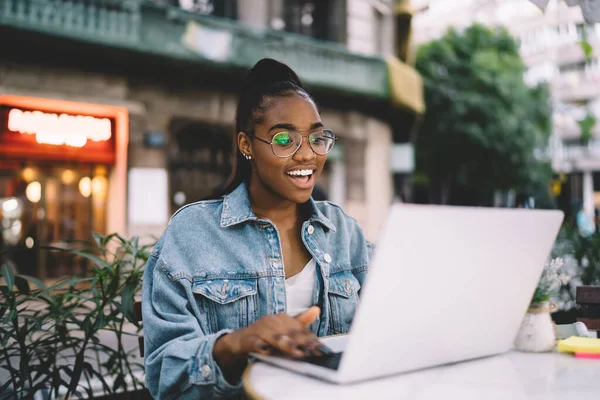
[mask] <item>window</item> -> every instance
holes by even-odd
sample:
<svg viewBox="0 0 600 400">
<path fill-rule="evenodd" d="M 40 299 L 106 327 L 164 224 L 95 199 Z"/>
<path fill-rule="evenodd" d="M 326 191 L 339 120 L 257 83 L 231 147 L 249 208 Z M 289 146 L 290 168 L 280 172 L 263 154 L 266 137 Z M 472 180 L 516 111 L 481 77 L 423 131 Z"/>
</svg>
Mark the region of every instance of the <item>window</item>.
<svg viewBox="0 0 600 400">
<path fill-rule="evenodd" d="M 197 201 L 210 195 L 225 183 L 232 170 L 232 129 L 228 127 L 222 127 L 205 124 L 197 121 L 177 118 L 173 120 L 170 127 L 171 135 L 169 149 L 169 172 L 171 209 L 172 213 L 185 204 Z"/>
<path fill-rule="evenodd" d="M 581 23 L 580 23 L 576 24 L 577 39 L 581 40 L 586 38 L 586 31 L 585 24 Z"/>
<path fill-rule="evenodd" d="M 385 18 L 384 14 L 377 9 L 373 7 L 374 19 L 375 22 L 374 31 L 375 49 L 378 54 L 382 54 L 385 50 L 383 45 L 383 41 L 385 29 Z"/>
<path fill-rule="evenodd" d="M 346 38 L 345 30 L 346 22 L 346 16 L 345 1 L 341 0 L 330 0 L 326 1 L 308 0 L 289 0 L 284 3 L 283 16 L 286 31 L 296 33 L 323 40 L 327 40 L 341 42 L 345 42 Z"/>
<path fill-rule="evenodd" d="M 586 65 L 586 61 L 580 61 L 582 62 L 571 63 L 562 65 L 559 69 L 560 73 L 575 72 L 579 72 L 584 70 Z"/>
</svg>

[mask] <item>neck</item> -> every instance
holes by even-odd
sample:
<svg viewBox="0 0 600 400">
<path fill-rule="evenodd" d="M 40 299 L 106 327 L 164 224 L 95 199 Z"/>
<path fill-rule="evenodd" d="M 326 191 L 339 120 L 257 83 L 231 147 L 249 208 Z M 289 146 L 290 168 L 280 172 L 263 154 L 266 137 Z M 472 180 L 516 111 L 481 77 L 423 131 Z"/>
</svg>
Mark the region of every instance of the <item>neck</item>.
<svg viewBox="0 0 600 400">
<path fill-rule="evenodd" d="M 248 188 L 248 192 L 250 203 L 255 214 L 258 218 L 269 219 L 277 225 L 294 225 L 300 222 L 302 218 L 301 211 L 302 207 L 298 204 L 283 198 L 277 194 L 260 184 L 257 179 L 251 179 Z"/>
</svg>

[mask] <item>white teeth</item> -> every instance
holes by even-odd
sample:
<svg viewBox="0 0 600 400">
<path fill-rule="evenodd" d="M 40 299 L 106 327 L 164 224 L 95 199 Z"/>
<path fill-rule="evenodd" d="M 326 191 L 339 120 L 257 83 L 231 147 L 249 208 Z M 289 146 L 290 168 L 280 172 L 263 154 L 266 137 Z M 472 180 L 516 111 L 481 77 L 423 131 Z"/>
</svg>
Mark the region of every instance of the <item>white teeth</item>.
<svg viewBox="0 0 600 400">
<path fill-rule="evenodd" d="M 295 176 L 309 176 L 313 174 L 313 170 L 309 169 L 305 170 L 298 170 L 290 171 L 289 170 L 288 175 Z"/>
</svg>

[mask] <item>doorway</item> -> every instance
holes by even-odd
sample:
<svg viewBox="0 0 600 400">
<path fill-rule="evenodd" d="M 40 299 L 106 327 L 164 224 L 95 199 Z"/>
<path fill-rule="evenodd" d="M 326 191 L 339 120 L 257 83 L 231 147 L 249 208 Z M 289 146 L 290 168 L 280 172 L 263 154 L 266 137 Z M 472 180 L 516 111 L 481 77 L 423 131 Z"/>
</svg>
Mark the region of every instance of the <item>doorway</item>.
<svg viewBox="0 0 600 400">
<path fill-rule="evenodd" d="M 6 249 L 4 256 L 17 273 L 29 275 L 42 279 L 55 279 L 66 276 L 83 276 L 87 274 L 87 263 L 83 260 L 75 263 L 67 254 L 59 251 L 49 251 L 48 247 L 67 250 L 76 246 L 81 246 L 81 241 L 92 241 L 92 232 L 106 233 L 106 215 L 108 187 L 108 166 L 80 164 L 76 165 L 62 165 L 37 163 L 28 165 L 3 164 L 0 170 L 0 219 L 2 223 L 1 248 Z"/>
<path fill-rule="evenodd" d="M 232 129 L 183 119 L 176 119 L 171 125 L 171 134 L 169 148 L 169 173 L 171 214 L 182 206 L 202 199 L 212 194 L 226 182 L 232 170 Z"/>
</svg>

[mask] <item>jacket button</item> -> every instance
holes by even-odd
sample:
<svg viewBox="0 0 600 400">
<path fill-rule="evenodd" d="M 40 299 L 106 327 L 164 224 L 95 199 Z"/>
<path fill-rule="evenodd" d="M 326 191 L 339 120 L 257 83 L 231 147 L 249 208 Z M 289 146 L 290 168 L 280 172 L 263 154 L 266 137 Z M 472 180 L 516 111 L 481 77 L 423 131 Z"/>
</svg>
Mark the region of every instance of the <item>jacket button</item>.
<svg viewBox="0 0 600 400">
<path fill-rule="evenodd" d="M 310 235 L 312 235 L 314 232 L 314 227 L 313 225 L 309 225 L 307 229 L 307 233 Z"/>
<path fill-rule="evenodd" d="M 331 263 L 332 259 L 330 255 L 326 253 L 324 256 L 324 258 L 325 262 L 330 263 Z"/>
<path fill-rule="evenodd" d="M 205 378 L 209 378 L 209 377 L 211 373 L 211 369 L 209 365 L 205 364 L 202 368 L 202 376 Z"/>
</svg>

